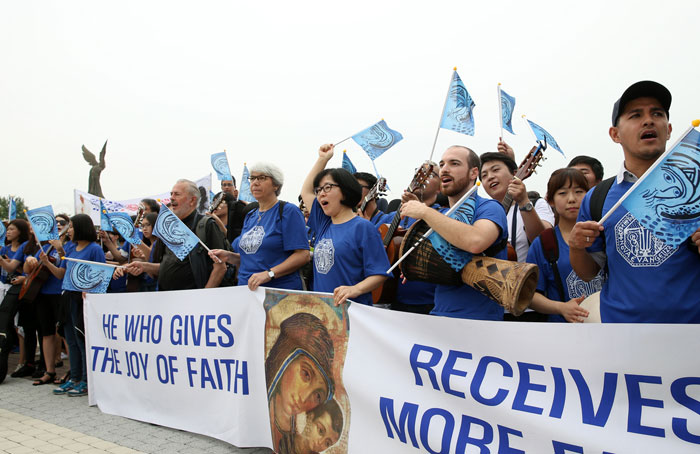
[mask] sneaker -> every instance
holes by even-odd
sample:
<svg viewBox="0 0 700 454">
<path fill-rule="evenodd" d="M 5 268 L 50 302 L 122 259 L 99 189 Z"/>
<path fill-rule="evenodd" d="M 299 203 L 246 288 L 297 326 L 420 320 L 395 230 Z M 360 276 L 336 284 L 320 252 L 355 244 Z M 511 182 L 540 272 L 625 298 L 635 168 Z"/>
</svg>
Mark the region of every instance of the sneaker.
<svg viewBox="0 0 700 454">
<path fill-rule="evenodd" d="M 11 375 L 12 378 L 24 377 L 32 375 L 35 371 L 35 367 L 31 364 L 27 364 L 25 363 L 17 368 Z"/>
<path fill-rule="evenodd" d="M 53 394 L 56 395 L 62 395 L 66 394 L 71 390 L 78 384 L 70 379 L 63 384 L 53 390 Z"/>
<path fill-rule="evenodd" d="M 72 388 L 72 389 L 67 392 L 67 395 L 71 397 L 82 396 L 84 396 L 88 394 L 88 390 L 87 383 L 88 382 L 82 381 L 78 383 Z"/>
</svg>

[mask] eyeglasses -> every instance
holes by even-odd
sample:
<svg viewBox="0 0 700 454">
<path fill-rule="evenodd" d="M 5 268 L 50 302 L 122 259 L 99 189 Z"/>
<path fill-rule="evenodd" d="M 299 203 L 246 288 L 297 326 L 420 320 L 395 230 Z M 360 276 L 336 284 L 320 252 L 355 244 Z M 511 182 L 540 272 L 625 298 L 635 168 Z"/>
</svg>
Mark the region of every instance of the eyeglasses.
<svg viewBox="0 0 700 454">
<path fill-rule="evenodd" d="M 68 222 L 64 220 L 58 220 L 56 221 L 59 225 L 64 226 L 68 224 Z"/>
<path fill-rule="evenodd" d="M 250 182 L 254 182 L 256 180 L 263 182 L 270 178 L 268 175 L 252 175 L 248 177 L 248 179 Z"/>
<path fill-rule="evenodd" d="M 322 192 L 326 193 L 330 192 L 333 187 L 340 187 L 340 185 L 332 183 L 326 183 L 326 184 L 320 187 L 315 188 L 313 193 L 317 196 Z"/>
<path fill-rule="evenodd" d="M 234 187 L 234 184 L 232 183 L 223 183 L 222 181 L 221 186 L 222 187 Z"/>
</svg>

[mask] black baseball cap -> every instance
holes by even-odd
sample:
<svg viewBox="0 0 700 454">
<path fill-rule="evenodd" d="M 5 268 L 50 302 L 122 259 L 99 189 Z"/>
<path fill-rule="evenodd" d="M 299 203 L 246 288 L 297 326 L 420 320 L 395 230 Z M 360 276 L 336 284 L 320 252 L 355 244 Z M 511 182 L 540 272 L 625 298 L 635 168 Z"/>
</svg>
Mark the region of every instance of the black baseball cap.
<svg viewBox="0 0 700 454">
<path fill-rule="evenodd" d="M 672 97 L 670 91 L 662 85 L 653 81 L 640 81 L 627 88 L 619 99 L 614 104 L 612 115 L 612 125 L 616 126 L 620 116 L 624 111 L 626 104 L 635 99 L 643 97 L 650 97 L 658 100 L 664 109 L 668 118 Z"/>
</svg>

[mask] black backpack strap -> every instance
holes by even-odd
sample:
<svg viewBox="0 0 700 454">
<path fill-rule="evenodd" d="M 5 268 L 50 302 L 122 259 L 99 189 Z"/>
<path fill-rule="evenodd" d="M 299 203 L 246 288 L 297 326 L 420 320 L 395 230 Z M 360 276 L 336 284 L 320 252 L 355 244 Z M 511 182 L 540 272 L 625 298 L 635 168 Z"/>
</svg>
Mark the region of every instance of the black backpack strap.
<svg viewBox="0 0 700 454">
<path fill-rule="evenodd" d="M 590 211 L 592 220 L 598 222 L 602 217 L 603 206 L 607 195 L 612 185 L 617 178 L 614 176 L 600 182 L 594 189 L 590 199 Z"/>
<path fill-rule="evenodd" d="M 561 301 L 565 303 L 565 296 L 563 283 L 557 264 L 559 253 L 558 243 L 554 228 L 547 228 L 539 236 L 545 258 L 552 268 L 555 279 L 555 283 L 559 292 Z"/>
<path fill-rule="evenodd" d="M 282 222 L 283 214 L 283 209 L 287 202 L 285 201 L 280 200 L 279 203 L 279 218 L 280 222 Z"/>
</svg>

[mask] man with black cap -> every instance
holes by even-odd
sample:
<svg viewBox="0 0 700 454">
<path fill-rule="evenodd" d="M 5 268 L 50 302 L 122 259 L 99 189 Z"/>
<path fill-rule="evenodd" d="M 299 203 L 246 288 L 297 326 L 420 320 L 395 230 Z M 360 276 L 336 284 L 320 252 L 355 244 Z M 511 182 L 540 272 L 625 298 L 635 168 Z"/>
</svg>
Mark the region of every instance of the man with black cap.
<svg viewBox="0 0 700 454">
<path fill-rule="evenodd" d="M 663 85 L 651 81 L 641 81 L 630 86 L 614 104 L 609 136 L 623 147 L 624 162 L 617 176 L 606 185 L 606 180 L 590 191 L 582 201 L 577 222 L 569 238 L 571 264 L 578 276 L 585 280 L 591 280 L 601 267 L 607 267 L 609 275 L 600 294 L 600 314 L 602 322 L 700 323 L 700 257 L 696 243 L 700 237 L 700 230 L 695 233 L 689 241 L 676 248 L 669 247 L 647 230 L 622 206 L 616 209 L 603 226 L 599 222 L 595 199 L 603 200 L 601 213 L 607 213 L 621 197 L 652 165 L 664 153 L 672 128 L 668 118 L 672 95 Z M 607 193 L 594 194 L 602 187 L 609 187 Z"/>
</svg>

